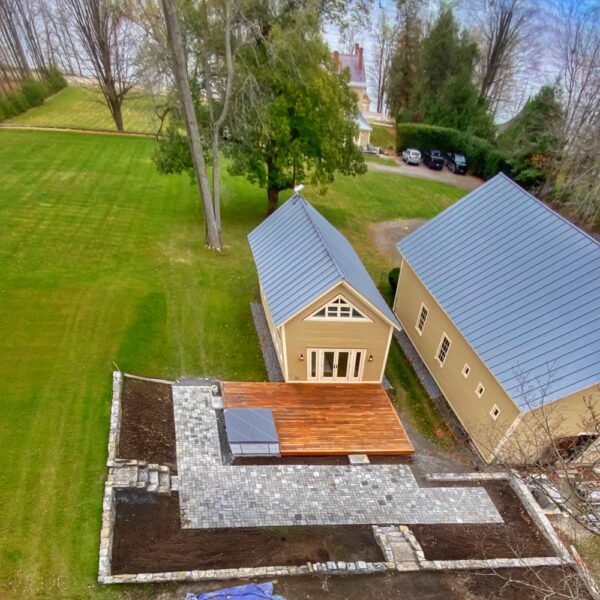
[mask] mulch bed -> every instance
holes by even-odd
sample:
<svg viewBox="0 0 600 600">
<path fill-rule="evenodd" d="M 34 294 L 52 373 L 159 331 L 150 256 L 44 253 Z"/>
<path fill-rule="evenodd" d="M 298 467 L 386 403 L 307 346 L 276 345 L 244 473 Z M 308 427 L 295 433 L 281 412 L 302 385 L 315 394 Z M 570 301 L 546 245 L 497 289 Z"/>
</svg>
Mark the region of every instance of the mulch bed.
<svg viewBox="0 0 600 600">
<path fill-rule="evenodd" d="M 150 494 L 118 491 L 112 557 L 112 573 L 116 574 L 204 569 L 255 567 L 278 565 L 300 565 L 310 561 L 382 561 L 383 557 L 373 537 L 371 526 L 229 528 L 217 529 L 181 529 L 178 493 L 168 496 L 157 496 Z"/>
<path fill-rule="evenodd" d="M 118 458 L 133 459 L 169 466 L 172 472 L 176 474 L 176 460 L 175 429 L 171 385 L 126 377 L 124 377 L 121 402 L 122 412 L 118 452 Z"/>
<path fill-rule="evenodd" d="M 454 560 L 554 556 L 555 552 L 527 513 L 520 500 L 508 482 L 461 482 L 454 485 L 461 487 L 476 485 L 484 487 L 487 491 L 504 520 L 504 524 L 420 525 L 411 525 L 410 528 L 421 545 L 428 560 Z M 453 484 L 444 484 L 445 487 L 453 487 Z"/>
</svg>

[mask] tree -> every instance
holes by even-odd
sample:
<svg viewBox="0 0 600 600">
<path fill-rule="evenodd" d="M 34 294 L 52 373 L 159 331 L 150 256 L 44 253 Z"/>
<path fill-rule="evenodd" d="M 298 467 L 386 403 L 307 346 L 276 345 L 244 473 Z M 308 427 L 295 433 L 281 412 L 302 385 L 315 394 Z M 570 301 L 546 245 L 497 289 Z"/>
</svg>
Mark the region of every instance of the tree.
<svg viewBox="0 0 600 600">
<path fill-rule="evenodd" d="M 388 82 L 387 82 L 392 56 L 393 43 L 396 33 L 393 25 L 390 21 L 385 10 L 380 9 L 373 37 L 374 45 L 375 85 L 377 91 L 376 100 L 376 112 L 380 113 L 384 111 Z"/>
<path fill-rule="evenodd" d="M 157 161 L 158 166 L 164 171 L 180 171 L 191 161 L 203 209 L 207 247 L 221 250 L 219 141 L 230 103 L 233 75 L 233 56 L 231 44 L 232 10 L 232 0 L 225 0 L 223 6 L 200 4 L 200 12 L 188 12 L 188 24 L 194 23 L 194 16 L 199 20 L 199 38 L 193 67 L 202 75 L 191 83 L 188 71 L 188 62 L 175 0 L 162 0 L 167 35 L 180 102 L 181 113 L 187 134 L 186 142 L 176 129 L 180 121 L 175 119 L 171 125 L 168 138 L 163 142 Z M 219 62 L 218 50 L 213 46 L 204 44 L 202 35 L 209 37 L 209 20 L 219 13 L 219 8 L 223 9 L 223 21 L 218 20 L 223 26 L 225 77 L 224 89 L 218 89 L 219 78 L 211 76 Z M 213 188 L 211 193 L 205 155 L 205 146 L 202 133 L 210 139 L 213 172 L 212 176 Z M 203 114 L 203 129 L 200 120 L 197 113 Z M 191 88 L 196 87 L 195 99 Z M 217 113 L 216 104 L 221 105 Z"/>
<path fill-rule="evenodd" d="M 134 60 L 138 39 L 137 27 L 127 15 L 125 5 L 111 0 L 62 0 L 70 21 L 68 25 L 75 33 L 79 46 L 83 51 L 86 61 L 86 67 L 94 76 L 99 86 L 107 106 L 118 130 L 123 131 L 122 105 L 125 98 L 134 85 L 137 75 Z"/>
<path fill-rule="evenodd" d="M 409 101 L 415 87 L 418 76 L 419 57 L 422 32 L 422 23 L 420 15 L 423 0 L 397 0 L 395 35 L 386 86 L 386 102 L 388 110 L 396 118 L 399 112 L 407 109 Z"/>
<path fill-rule="evenodd" d="M 535 47 L 535 35 L 532 25 L 532 20 L 535 13 L 527 0 L 479 0 L 472 8 L 474 15 L 478 37 L 480 53 L 477 69 L 480 97 L 487 101 L 491 111 L 495 115 L 501 106 L 511 98 L 510 92 L 521 64 L 525 63 L 530 64 L 528 48 Z"/>
<path fill-rule="evenodd" d="M 294 187 L 298 182 L 309 181 L 314 184 L 325 185 L 333 181 L 336 171 L 348 175 L 364 173 L 366 168 L 362 155 L 355 143 L 357 106 L 356 95 L 348 88 L 348 74 L 344 71 L 338 73 L 320 33 L 318 21 L 313 11 L 299 11 L 262 25 L 260 39 L 239 56 L 244 66 L 238 75 L 238 86 L 231 123 L 231 138 L 225 150 L 231 161 L 230 171 L 266 187 L 269 213 L 277 208 L 279 192 Z"/>
<path fill-rule="evenodd" d="M 546 182 L 552 175 L 552 170 L 557 157 L 561 156 L 565 141 L 562 135 L 563 130 L 564 114 L 556 86 L 545 86 L 534 96 L 528 100 L 519 114 L 512 120 L 507 128 L 498 138 L 498 146 L 508 155 L 512 175 L 519 182 L 529 187 L 538 187 Z"/>
<path fill-rule="evenodd" d="M 457 129 L 486 138 L 493 137 L 494 127 L 487 110 L 486 102 L 481 99 L 473 82 L 475 62 L 477 58 L 477 47 L 465 32 L 461 33 L 451 8 L 445 4 L 429 32 L 423 39 L 420 55 L 418 79 L 411 94 L 404 120 L 420 122 Z"/>
</svg>

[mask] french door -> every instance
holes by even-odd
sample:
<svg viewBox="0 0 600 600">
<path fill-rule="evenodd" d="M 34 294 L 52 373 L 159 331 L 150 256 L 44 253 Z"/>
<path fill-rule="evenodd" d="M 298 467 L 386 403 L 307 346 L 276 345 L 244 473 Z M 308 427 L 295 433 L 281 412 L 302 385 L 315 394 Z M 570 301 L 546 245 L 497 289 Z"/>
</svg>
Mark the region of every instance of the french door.
<svg viewBox="0 0 600 600">
<path fill-rule="evenodd" d="M 360 381 L 362 378 L 362 374 L 365 352 L 364 350 L 344 349 L 308 349 L 308 372 L 309 380 L 323 382 L 345 382 Z"/>
</svg>

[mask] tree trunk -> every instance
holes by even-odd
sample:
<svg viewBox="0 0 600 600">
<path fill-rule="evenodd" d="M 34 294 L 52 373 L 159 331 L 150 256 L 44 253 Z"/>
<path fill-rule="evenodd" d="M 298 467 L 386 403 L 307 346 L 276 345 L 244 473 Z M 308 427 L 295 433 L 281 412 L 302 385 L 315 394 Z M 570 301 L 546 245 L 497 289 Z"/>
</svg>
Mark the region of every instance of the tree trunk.
<svg viewBox="0 0 600 600">
<path fill-rule="evenodd" d="M 267 190 L 268 204 L 267 215 L 272 214 L 278 208 L 279 190 L 275 187 L 270 186 Z"/>
<path fill-rule="evenodd" d="M 168 41 L 172 55 L 176 79 L 189 142 L 191 150 L 192 159 L 204 215 L 207 247 L 221 250 L 221 245 L 220 229 L 217 225 L 203 152 L 203 146 L 200 134 L 188 77 L 186 60 L 183 42 L 178 20 L 177 9 L 173 0 L 162 0 Z"/>
</svg>

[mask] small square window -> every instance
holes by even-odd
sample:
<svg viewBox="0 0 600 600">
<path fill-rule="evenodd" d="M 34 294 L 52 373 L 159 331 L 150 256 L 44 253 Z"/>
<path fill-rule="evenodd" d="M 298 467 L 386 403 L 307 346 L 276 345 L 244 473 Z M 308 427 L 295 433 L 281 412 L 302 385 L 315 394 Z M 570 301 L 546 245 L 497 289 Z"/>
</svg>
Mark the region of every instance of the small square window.
<svg viewBox="0 0 600 600">
<path fill-rule="evenodd" d="M 470 373 L 470 367 L 466 362 L 462 370 L 462 374 L 466 379 Z"/>
<path fill-rule="evenodd" d="M 485 390 L 484 386 L 480 383 L 479 383 L 476 389 L 476 395 L 480 398 L 481 398 Z"/>
<path fill-rule="evenodd" d="M 501 412 L 498 406 L 496 405 L 494 405 L 491 410 L 490 412 L 490 416 L 495 420 L 498 418 Z"/>
</svg>

